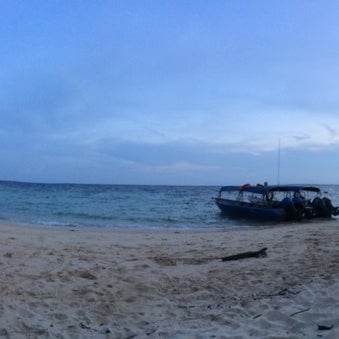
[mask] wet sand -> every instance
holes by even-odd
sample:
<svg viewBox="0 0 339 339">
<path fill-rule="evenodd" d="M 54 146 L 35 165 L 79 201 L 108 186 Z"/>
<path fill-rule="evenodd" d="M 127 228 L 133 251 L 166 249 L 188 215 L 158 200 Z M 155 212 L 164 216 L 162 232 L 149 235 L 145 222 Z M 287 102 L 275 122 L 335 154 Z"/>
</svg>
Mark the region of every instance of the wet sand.
<svg viewBox="0 0 339 339">
<path fill-rule="evenodd" d="M 179 231 L 120 230 L 104 231 L 69 229 L 45 229 L 0 223 L 0 338 L 216 338 L 317 338 L 339 338 L 339 220 L 283 225 L 272 228 L 257 228 L 243 230 Z M 221 257 L 248 251 L 255 251 L 267 246 L 267 257 L 221 262 Z"/>
</svg>

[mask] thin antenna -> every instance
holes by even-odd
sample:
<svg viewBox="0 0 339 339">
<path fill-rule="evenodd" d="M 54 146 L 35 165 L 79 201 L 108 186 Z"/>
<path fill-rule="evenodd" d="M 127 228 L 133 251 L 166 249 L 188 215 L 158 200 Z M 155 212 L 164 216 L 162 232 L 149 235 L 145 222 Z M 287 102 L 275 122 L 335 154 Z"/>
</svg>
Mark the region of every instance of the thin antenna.
<svg viewBox="0 0 339 339">
<path fill-rule="evenodd" d="M 279 187 L 280 184 L 280 147 L 281 149 L 280 145 L 281 147 L 280 143 L 280 139 L 279 137 L 278 150 L 278 161 L 277 176 L 277 183 Z"/>
</svg>

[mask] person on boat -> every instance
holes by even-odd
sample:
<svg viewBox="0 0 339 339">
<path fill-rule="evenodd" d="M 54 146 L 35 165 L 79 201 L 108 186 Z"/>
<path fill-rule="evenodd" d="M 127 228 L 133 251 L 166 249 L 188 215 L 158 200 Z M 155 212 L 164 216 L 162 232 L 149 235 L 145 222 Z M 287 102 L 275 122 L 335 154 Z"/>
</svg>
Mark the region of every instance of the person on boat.
<svg viewBox="0 0 339 339">
<path fill-rule="evenodd" d="M 300 191 L 296 191 L 292 200 L 295 208 L 298 210 L 301 216 L 305 216 L 308 217 L 307 208 L 306 210 L 307 201 L 304 196 L 303 197 Z"/>
<path fill-rule="evenodd" d="M 300 191 L 296 191 L 294 194 L 293 201 L 294 204 L 297 209 L 304 209 L 306 204 L 307 203 L 305 198 L 301 195 Z"/>
<path fill-rule="evenodd" d="M 286 213 L 286 220 L 299 220 L 301 219 L 301 215 L 300 210 L 295 207 L 294 203 L 291 198 L 287 197 L 286 197 L 281 201 L 281 205 L 284 209 Z"/>
</svg>

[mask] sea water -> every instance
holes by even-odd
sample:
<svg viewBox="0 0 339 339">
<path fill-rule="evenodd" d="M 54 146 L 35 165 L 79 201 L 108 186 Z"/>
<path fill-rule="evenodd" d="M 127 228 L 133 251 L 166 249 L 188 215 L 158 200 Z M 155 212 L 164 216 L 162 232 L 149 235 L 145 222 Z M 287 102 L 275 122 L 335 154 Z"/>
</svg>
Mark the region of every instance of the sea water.
<svg viewBox="0 0 339 339">
<path fill-rule="evenodd" d="M 219 187 L 213 186 L 153 186 L 131 185 L 99 185 L 65 184 L 43 184 L 0 181 L 0 219 L 7 221 L 36 225 L 43 227 L 51 226 L 64 227 L 95 227 L 108 229 L 113 228 L 138 228 L 145 229 L 149 228 L 168 229 L 235 228 L 255 225 L 254 222 L 230 219 L 222 215 L 214 202 L 213 197 L 217 194 Z M 319 186 L 331 198 L 334 205 L 339 207 L 339 186 L 335 185 Z"/>
</svg>

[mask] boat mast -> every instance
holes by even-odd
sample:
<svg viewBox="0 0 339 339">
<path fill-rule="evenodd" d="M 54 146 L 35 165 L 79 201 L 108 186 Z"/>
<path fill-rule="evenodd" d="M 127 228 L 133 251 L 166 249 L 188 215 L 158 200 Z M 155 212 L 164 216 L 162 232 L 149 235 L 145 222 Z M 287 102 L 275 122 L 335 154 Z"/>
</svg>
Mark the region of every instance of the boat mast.
<svg viewBox="0 0 339 339">
<path fill-rule="evenodd" d="M 277 184 L 279 187 L 280 183 L 280 139 L 279 137 L 278 148 L 278 159 L 277 163 L 278 161 L 277 168 L 278 166 L 277 171 Z"/>
</svg>

